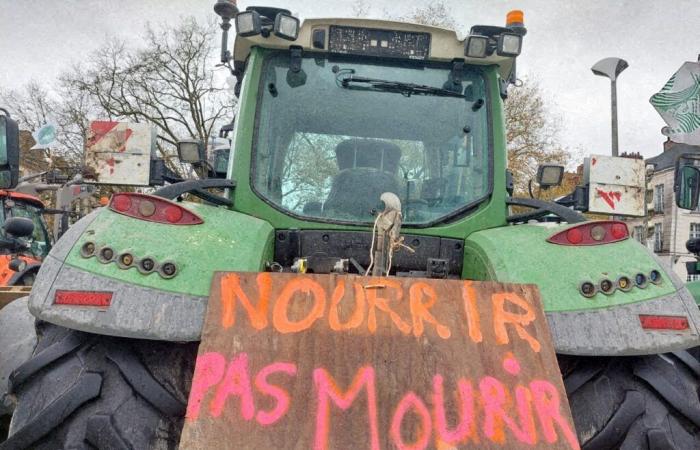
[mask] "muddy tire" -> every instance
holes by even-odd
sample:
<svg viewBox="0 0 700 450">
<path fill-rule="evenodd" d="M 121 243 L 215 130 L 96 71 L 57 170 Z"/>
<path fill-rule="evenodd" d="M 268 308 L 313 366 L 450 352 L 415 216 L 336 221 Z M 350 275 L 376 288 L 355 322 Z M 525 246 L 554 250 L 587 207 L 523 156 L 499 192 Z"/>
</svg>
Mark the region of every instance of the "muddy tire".
<svg viewBox="0 0 700 450">
<path fill-rule="evenodd" d="M 37 324 L 38 344 L 32 358 L 14 371 L 10 378 L 10 388 L 17 401 L 7 441 L 0 445 L 0 450 L 31 449 L 177 449 L 196 355 L 197 343 L 183 344 L 115 338 L 78 332 L 42 322 Z"/>
<path fill-rule="evenodd" d="M 665 354 L 637 357 L 599 358 L 560 357 L 560 365 L 579 440 L 584 450 L 619 449 L 679 450 L 700 448 L 700 400 L 698 390 L 700 386 L 700 362 L 686 351 Z"/>
</svg>

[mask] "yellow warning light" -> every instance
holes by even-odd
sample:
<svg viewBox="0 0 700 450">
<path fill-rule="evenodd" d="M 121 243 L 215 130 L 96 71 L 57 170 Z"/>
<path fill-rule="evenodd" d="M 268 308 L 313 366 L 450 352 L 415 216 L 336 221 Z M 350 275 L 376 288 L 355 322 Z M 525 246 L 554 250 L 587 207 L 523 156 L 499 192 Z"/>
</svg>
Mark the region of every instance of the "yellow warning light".
<svg viewBox="0 0 700 450">
<path fill-rule="evenodd" d="M 524 14 L 522 10 L 513 10 L 507 13 L 506 22 L 506 27 L 520 26 L 520 27 L 524 26 Z"/>
</svg>

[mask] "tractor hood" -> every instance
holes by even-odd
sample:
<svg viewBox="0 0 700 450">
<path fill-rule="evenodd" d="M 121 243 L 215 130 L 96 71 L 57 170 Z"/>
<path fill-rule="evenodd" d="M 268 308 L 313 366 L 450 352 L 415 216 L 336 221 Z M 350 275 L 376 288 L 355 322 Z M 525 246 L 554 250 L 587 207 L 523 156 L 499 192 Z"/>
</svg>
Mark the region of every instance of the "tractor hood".
<svg viewBox="0 0 700 450">
<path fill-rule="evenodd" d="M 473 233 L 465 242 L 464 278 L 519 283 L 533 283 L 538 285 L 557 351 L 561 353 L 588 355 L 646 354 L 692 347 L 700 344 L 700 314 L 690 294 L 681 281 L 646 248 L 631 238 L 599 245 L 564 245 L 552 243 L 547 239 L 580 225 L 531 225 L 527 224 L 493 229 Z M 588 281 L 597 287 L 597 293 L 587 297 L 582 291 L 582 285 Z M 613 283 L 614 289 L 606 295 L 599 287 L 606 279 Z M 618 282 L 625 277 L 633 284 L 625 289 L 619 289 Z M 650 275 L 655 270 L 660 276 L 656 283 L 650 282 Z M 638 285 L 634 281 L 640 273 L 647 281 Z"/>
</svg>

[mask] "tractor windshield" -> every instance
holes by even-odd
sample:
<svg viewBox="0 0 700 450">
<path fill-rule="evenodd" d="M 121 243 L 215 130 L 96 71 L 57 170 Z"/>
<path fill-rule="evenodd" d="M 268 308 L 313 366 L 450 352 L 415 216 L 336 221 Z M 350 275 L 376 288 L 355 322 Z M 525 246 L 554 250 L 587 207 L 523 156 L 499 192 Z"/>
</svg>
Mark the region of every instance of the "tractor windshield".
<svg viewBox="0 0 700 450">
<path fill-rule="evenodd" d="M 320 57 L 303 57 L 297 71 L 288 53 L 270 53 L 264 63 L 257 114 L 252 182 L 255 192 L 283 211 L 300 217 L 337 222 L 370 223 L 383 207 L 379 197 L 385 192 L 392 192 L 401 199 L 404 224 L 427 225 L 457 215 L 488 197 L 491 189 L 491 158 L 485 81 L 479 69 L 467 67 L 454 71 L 451 64 L 440 65 L 409 63 L 388 65 L 368 60 L 346 59 L 335 61 Z"/>
</svg>

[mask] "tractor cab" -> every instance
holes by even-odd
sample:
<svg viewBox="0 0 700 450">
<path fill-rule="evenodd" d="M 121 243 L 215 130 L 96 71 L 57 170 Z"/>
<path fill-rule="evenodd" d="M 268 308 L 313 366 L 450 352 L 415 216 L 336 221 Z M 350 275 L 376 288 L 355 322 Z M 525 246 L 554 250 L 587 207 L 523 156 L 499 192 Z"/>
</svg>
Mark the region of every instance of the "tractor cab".
<svg viewBox="0 0 700 450">
<path fill-rule="evenodd" d="M 440 259 L 441 274 L 461 275 L 461 246 L 440 239 L 465 237 L 465 227 L 478 228 L 506 225 L 507 184 L 502 105 L 509 83 L 516 81 L 515 64 L 525 32 L 520 11 L 509 13 L 505 27 L 474 26 L 466 39 L 459 39 L 454 31 L 430 26 L 377 20 L 353 19 L 308 19 L 302 23 L 284 9 L 251 7 L 237 15 L 228 2 L 217 2 L 217 11 L 224 21 L 222 60 L 239 80 L 235 90 L 239 99 L 227 177 L 236 183 L 228 192 L 235 211 L 267 220 L 282 236 L 288 232 L 306 234 L 322 228 L 334 231 L 328 242 L 352 241 L 356 243 L 340 249 L 316 249 L 332 258 L 357 260 L 363 268 L 369 263 L 373 224 L 386 205 L 380 198 L 386 193 L 394 195 L 405 234 L 437 237 L 410 258 L 398 258 L 393 272 L 428 271 L 430 259 Z M 287 248 L 283 242 L 276 242 L 275 261 L 287 267 L 311 249 Z M 227 49 L 227 31 L 234 20 L 236 37 L 232 52 Z M 316 240 L 310 236 L 299 236 L 300 242 Z M 453 246 L 450 257 L 442 246 Z"/>
<path fill-rule="evenodd" d="M 34 226 L 32 234 L 29 238 L 29 242 L 30 246 L 28 252 L 34 259 L 42 259 L 49 253 L 52 244 L 51 239 L 46 222 L 42 213 L 45 207 L 43 203 L 39 198 L 29 195 L 17 192 L 7 191 L 0 191 L 0 201 L 2 205 L 0 209 L 0 222 L 4 223 L 8 219 L 14 217 L 23 217 L 31 220 Z"/>
</svg>

